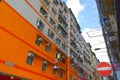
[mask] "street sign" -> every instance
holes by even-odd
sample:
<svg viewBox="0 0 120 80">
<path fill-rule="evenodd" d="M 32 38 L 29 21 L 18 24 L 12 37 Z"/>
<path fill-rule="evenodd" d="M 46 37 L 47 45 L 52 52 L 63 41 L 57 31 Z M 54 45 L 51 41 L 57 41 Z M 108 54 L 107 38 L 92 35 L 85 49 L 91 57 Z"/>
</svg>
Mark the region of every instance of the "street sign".
<svg viewBox="0 0 120 80">
<path fill-rule="evenodd" d="M 112 68 L 110 64 L 106 62 L 102 62 L 98 64 L 97 67 L 97 72 L 102 76 L 109 76 L 112 72 Z"/>
</svg>

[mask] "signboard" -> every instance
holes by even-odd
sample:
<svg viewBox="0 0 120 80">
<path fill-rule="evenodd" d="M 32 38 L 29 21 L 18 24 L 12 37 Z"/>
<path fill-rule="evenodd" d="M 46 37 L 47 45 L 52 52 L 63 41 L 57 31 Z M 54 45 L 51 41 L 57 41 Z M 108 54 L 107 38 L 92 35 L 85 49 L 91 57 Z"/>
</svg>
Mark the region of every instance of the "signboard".
<svg viewBox="0 0 120 80">
<path fill-rule="evenodd" d="M 97 65 L 97 69 L 98 73 L 102 76 L 109 76 L 112 72 L 112 68 L 110 64 L 106 62 L 102 62 Z"/>
<path fill-rule="evenodd" d="M 112 66 L 115 71 L 119 71 L 118 70 L 120 71 L 120 64 L 116 63 L 113 63 Z"/>
</svg>

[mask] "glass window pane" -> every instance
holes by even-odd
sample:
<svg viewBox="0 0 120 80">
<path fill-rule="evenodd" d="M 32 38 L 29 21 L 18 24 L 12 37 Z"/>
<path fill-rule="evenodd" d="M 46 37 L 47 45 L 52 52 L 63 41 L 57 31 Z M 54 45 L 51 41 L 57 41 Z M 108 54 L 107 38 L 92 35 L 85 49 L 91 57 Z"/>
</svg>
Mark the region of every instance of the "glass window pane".
<svg viewBox="0 0 120 80">
<path fill-rule="evenodd" d="M 43 31 L 44 27 L 44 23 L 41 21 L 43 20 L 37 19 L 37 28 L 41 31 Z"/>
<path fill-rule="evenodd" d="M 50 43 L 46 43 L 46 48 L 45 49 L 47 52 L 50 51 L 51 44 Z"/>
<path fill-rule="evenodd" d="M 34 59 L 34 53 L 30 51 L 29 52 L 27 58 L 26 63 L 32 65 L 32 63 Z"/>
</svg>

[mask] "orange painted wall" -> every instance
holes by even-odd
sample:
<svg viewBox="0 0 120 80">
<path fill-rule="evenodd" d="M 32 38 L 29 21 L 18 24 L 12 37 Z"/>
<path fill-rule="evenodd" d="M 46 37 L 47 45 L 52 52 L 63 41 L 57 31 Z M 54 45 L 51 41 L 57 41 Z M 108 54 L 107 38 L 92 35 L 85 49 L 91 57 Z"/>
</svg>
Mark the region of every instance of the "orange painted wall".
<svg viewBox="0 0 120 80">
<path fill-rule="evenodd" d="M 2 72 L 10 74 L 15 75 L 26 78 L 34 80 L 69 80 L 70 74 L 76 77 L 77 79 L 77 72 L 70 68 L 70 62 L 69 58 L 67 59 L 66 64 L 64 64 L 61 62 L 58 63 L 58 66 L 60 66 L 60 68 L 57 72 L 57 74 L 53 75 L 52 72 L 53 67 L 55 63 L 55 61 L 54 54 L 57 49 L 57 47 L 48 39 L 29 23 L 21 16 L 12 9 L 8 4 L 3 1 L 1 2 L 0 3 L 0 72 Z M 36 55 L 34 59 L 34 61 L 32 65 L 30 65 L 26 64 L 26 61 L 28 54 L 29 51 L 31 51 L 35 53 Z M 39 46 L 38 47 L 35 43 L 37 35 L 39 35 L 45 39 L 45 41 Z M 49 62 L 48 66 L 46 71 L 42 71 L 41 65 L 42 66 L 43 59 L 47 59 Z M 46 52 L 45 50 L 45 46 L 46 42 L 48 42 L 52 44 L 52 46 L 50 52 Z M 64 77 L 60 78 L 60 69 L 63 69 L 64 71 L 63 76 Z M 9 66 L 5 64 L 6 61 L 10 62 L 14 64 L 14 66 Z"/>
<path fill-rule="evenodd" d="M 7 4 L 3 5 L 5 4 L 1 5 L 1 15 L 5 15 L 4 16 L 0 16 L 0 24 L 2 29 L 2 27 L 7 31 L 8 31 L 13 35 L 17 37 L 18 40 L 18 37 L 20 41 L 21 40 L 25 42 L 29 45 L 33 47 L 39 51 L 42 50 L 42 53 L 46 53 L 45 48 L 44 50 L 44 46 L 40 47 L 39 48 L 36 44 L 35 46 L 35 42 L 37 34 L 41 35 L 43 37 L 43 35 L 36 29 L 29 23 L 25 21 L 22 17 L 17 14 L 15 13 L 17 12 L 13 12 L 15 11 L 11 9 L 7 6 L 4 6 Z M 52 49 L 50 53 L 49 53 L 50 55 L 47 54 L 47 56 L 52 57 L 51 58 L 55 55 L 51 54 L 54 53 L 55 49 L 55 46 L 52 46 Z M 44 37 L 46 40 L 46 41 L 51 42 L 46 38 Z M 54 62 L 54 58 L 52 61 Z M 46 55 L 44 56 L 41 57 L 45 57 Z M 39 55 L 38 52 L 37 54 Z"/>
<path fill-rule="evenodd" d="M 0 3 L 0 39 L 0 71 L 3 72 L 10 74 L 15 75 L 26 78 L 34 80 L 65 80 L 66 78 L 66 72 L 65 72 L 63 77 L 61 78 L 59 77 L 59 69 L 57 72 L 58 74 L 54 75 L 52 73 L 53 66 L 55 63 L 55 61 L 54 54 L 56 50 L 56 46 L 49 40 L 43 35 L 35 28 L 18 14 L 12 9 L 3 1 L 1 2 Z M 35 57 L 33 64 L 31 65 L 26 64 L 26 62 L 27 56 L 29 51 L 31 51 L 35 53 L 35 54 L 40 57 Z M 41 46 L 37 46 L 35 43 L 36 38 L 37 34 L 38 34 L 43 37 L 44 37 L 45 41 Z M 41 67 L 42 65 L 43 58 L 47 59 L 49 62 L 48 66 L 46 71 L 42 71 Z M 46 42 L 48 42 L 52 44 L 51 50 L 49 53 L 45 51 L 45 46 Z M 14 64 L 14 66 L 9 66 L 4 63 L 7 61 L 8 61 Z M 62 65 L 61 67 L 66 67 L 66 64 L 59 63 L 58 65 Z M 65 69 L 67 68 L 63 68 Z"/>
</svg>

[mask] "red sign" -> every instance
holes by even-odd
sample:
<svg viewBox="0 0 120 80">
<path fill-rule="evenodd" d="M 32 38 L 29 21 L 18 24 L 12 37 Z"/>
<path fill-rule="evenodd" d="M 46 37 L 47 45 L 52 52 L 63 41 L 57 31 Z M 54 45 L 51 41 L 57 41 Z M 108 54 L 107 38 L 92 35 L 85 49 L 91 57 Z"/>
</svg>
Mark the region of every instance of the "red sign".
<svg viewBox="0 0 120 80">
<path fill-rule="evenodd" d="M 112 68 L 110 64 L 106 62 L 102 62 L 98 64 L 97 69 L 98 73 L 102 76 L 109 76 L 112 72 Z"/>
</svg>

